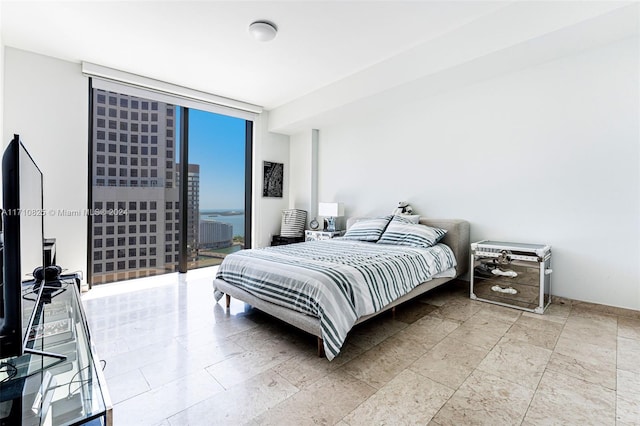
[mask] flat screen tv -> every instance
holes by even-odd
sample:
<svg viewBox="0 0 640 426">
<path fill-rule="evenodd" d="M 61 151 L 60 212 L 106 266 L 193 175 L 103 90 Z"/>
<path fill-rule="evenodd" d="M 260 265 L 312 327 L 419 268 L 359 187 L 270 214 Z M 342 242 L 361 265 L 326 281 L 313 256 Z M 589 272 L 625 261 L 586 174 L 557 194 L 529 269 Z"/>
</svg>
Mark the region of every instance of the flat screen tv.
<svg viewBox="0 0 640 426">
<path fill-rule="evenodd" d="M 43 175 L 33 159 L 21 142 L 17 134 L 6 147 L 2 160 L 2 167 L 3 275 L 1 296 L 2 310 L 2 325 L 0 329 L 0 359 L 23 355 L 25 337 L 23 329 L 22 300 L 23 284 L 34 282 L 33 270 L 44 265 L 43 228 L 44 222 L 43 211 Z"/>
</svg>

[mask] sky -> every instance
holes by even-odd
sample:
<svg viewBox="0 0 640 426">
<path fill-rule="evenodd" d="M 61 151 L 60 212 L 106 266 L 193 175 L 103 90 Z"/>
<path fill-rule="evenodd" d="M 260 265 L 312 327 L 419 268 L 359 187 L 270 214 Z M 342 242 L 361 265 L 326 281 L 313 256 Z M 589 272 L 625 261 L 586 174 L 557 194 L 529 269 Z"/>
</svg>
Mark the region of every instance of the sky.
<svg viewBox="0 0 640 426">
<path fill-rule="evenodd" d="M 245 120 L 194 109 L 189 109 L 189 164 L 200 164 L 200 210 L 227 209 L 244 209 L 245 161 Z M 180 124 L 180 111 L 175 121 Z M 176 134 L 180 135 L 180 131 L 176 127 Z"/>
</svg>

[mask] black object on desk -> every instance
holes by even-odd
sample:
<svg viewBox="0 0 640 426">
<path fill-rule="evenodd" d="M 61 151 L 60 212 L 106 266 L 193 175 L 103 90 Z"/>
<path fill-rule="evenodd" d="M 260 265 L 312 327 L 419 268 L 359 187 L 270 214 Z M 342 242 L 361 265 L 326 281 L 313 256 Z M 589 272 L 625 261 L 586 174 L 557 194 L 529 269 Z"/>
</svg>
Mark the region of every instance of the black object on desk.
<svg viewBox="0 0 640 426">
<path fill-rule="evenodd" d="M 274 246 L 283 245 L 301 242 L 304 242 L 304 236 L 298 237 L 284 237 L 279 235 L 275 235 L 272 237 L 271 246 Z"/>
<path fill-rule="evenodd" d="M 45 267 L 50 266 L 56 265 L 56 238 L 44 238 L 44 255 L 45 253 L 44 265 Z"/>
</svg>

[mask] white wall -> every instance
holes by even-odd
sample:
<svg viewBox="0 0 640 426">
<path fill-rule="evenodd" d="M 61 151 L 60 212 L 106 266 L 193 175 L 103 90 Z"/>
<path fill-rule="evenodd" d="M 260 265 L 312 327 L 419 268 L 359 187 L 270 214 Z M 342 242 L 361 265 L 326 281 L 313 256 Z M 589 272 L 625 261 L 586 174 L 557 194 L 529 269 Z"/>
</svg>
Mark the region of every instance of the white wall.
<svg viewBox="0 0 640 426">
<path fill-rule="evenodd" d="M 317 211 L 317 206 L 313 205 L 313 195 L 315 182 L 312 175 L 314 166 L 313 137 L 312 130 L 308 130 L 291 136 L 290 153 L 291 153 L 290 170 L 290 207 L 300 209 L 306 210 L 309 216 L 307 222 L 311 220 Z"/>
<path fill-rule="evenodd" d="M 5 108 L 3 141 L 8 142 L 14 133 L 18 133 L 44 173 L 45 209 L 57 211 L 61 209 L 82 211 L 87 208 L 88 180 L 88 79 L 81 75 L 81 65 L 7 47 L 5 61 L 4 101 Z M 267 132 L 267 112 L 254 123 L 254 152 L 253 185 L 254 194 L 253 245 L 257 247 L 269 245 L 271 236 L 280 232 L 281 211 L 289 206 L 289 136 Z M 57 263 L 70 270 L 81 270 L 86 274 L 87 252 L 87 217 L 66 217 L 48 215 L 45 219 L 45 236 L 57 238 Z M 262 198 L 262 165 L 263 161 L 284 162 L 284 198 Z"/>
<path fill-rule="evenodd" d="M 288 208 L 289 204 L 290 183 L 289 156 L 289 136 L 268 132 L 267 128 L 268 120 L 268 112 L 263 112 L 260 117 L 254 124 L 253 193 L 253 247 L 262 247 L 270 245 L 271 237 L 280 233 L 281 215 L 282 210 Z M 283 198 L 262 197 L 263 183 L 263 161 L 284 163 L 284 169 Z"/>
<path fill-rule="evenodd" d="M 559 296 L 640 310 L 640 220 L 638 44 L 637 38 L 624 40 L 415 102 L 390 105 L 375 115 L 343 119 L 320 129 L 319 158 L 319 199 L 344 201 L 347 216 L 389 213 L 400 199 L 409 201 L 418 213 L 431 217 L 459 217 L 471 221 L 472 241 L 486 238 L 552 244 L 553 250 L 552 294 Z M 307 148 L 295 146 L 301 135 L 292 136 L 292 163 L 306 161 Z"/>
<path fill-rule="evenodd" d="M 87 208 L 88 182 L 88 81 L 81 74 L 79 65 L 7 47 L 5 51 L 4 100 L 4 118 L 3 141 L 9 141 L 14 133 L 18 133 L 44 175 L 44 206 L 46 210 L 63 209 L 81 211 Z M 87 254 L 87 216 L 72 217 L 50 214 L 45 217 L 45 237 L 55 237 L 57 241 L 57 263 L 70 271 L 82 270 L 86 274 Z"/>
</svg>

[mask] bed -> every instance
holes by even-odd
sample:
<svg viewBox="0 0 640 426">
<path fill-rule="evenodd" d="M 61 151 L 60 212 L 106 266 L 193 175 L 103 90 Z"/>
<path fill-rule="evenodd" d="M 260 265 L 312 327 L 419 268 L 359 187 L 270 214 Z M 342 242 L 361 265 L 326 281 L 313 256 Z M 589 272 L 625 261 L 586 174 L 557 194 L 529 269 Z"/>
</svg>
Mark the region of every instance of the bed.
<svg viewBox="0 0 640 426">
<path fill-rule="evenodd" d="M 217 301 L 225 294 L 227 309 L 233 297 L 317 337 L 319 355 L 331 360 L 338 354 L 348 332 L 353 326 L 376 316 L 466 273 L 468 269 L 469 249 L 469 222 L 457 219 L 420 219 L 420 224 L 441 231 L 445 235 L 428 249 L 388 240 L 392 224 L 398 227 L 392 216 L 384 232 L 377 240 L 364 241 L 360 238 L 342 238 L 241 251 L 227 256 L 219 268 L 213 283 Z M 357 235 L 355 229 L 372 219 L 350 218 L 347 224 L 347 236 Z"/>
</svg>

